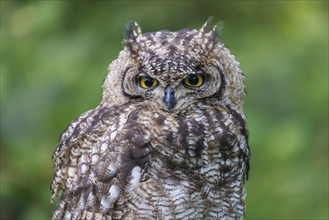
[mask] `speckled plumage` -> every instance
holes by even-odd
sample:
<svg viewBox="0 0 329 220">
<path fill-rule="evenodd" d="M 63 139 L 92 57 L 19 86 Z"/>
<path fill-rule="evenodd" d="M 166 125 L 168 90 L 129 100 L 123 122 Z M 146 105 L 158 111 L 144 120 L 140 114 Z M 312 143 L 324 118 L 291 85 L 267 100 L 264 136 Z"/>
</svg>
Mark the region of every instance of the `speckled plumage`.
<svg viewBox="0 0 329 220">
<path fill-rule="evenodd" d="M 199 30 L 183 30 L 176 32 L 163 31 L 142 34 L 138 25 L 133 22 L 128 26 L 124 49 L 120 52 L 119 57 L 110 64 L 109 71 L 103 85 L 103 97 L 100 105 L 77 118 L 62 134 L 59 145 L 53 155 L 56 169 L 52 184 L 52 201 L 62 191 L 59 202 L 52 215 L 52 219 L 239 219 L 244 217 L 245 209 L 245 184 L 249 169 L 249 150 L 247 133 L 242 103 L 244 94 L 243 75 L 236 60 L 219 40 L 217 28 L 212 28 L 209 21 Z M 144 89 L 137 84 L 140 73 L 157 80 L 158 84 L 152 88 Z M 201 75 L 204 81 L 200 87 L 189 87 L 183 84 L 183 80 L 192 75 Z"/>
</svg>

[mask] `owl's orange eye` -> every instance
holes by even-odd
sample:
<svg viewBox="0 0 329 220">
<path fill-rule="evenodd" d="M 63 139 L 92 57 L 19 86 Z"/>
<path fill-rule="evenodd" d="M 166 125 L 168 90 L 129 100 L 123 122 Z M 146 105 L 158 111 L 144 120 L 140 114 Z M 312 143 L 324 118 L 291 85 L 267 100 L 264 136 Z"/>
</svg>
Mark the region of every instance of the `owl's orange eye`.
<svg viewBox="0 0 329 220">
<path fill-rule="evenodd" d="M 156 79 L 149 76 L 143 76 L 139 78 L 139 83 L 140 87 L 142 87 L 144 89 L 148 89 L 154 87 L 158 84 L 158 80 L 156 80 Z"/>
<path fill-rule="evenodd" d="M 195 75 L 197 74 L 194 74 L 189 76 L 183 80 L 184 85 L 188 86 L 189 87 L 199 87 L 203 85 L 204 81 L 204 76 L 201 74 Z"/>
</svg>

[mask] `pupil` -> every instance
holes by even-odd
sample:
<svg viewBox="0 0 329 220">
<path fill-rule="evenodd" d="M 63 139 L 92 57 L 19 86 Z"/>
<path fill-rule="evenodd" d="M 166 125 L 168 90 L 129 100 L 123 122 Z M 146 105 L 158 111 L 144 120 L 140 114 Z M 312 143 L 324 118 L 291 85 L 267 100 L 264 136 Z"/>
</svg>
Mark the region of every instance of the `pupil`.
<svg viewBox="0 0 329 220">
<path fill-rule="evenodd" d="M 144 81 L 145 85 L 148 87 L 149 87 L 153 86 L 154 80 L 150 77 L 146 77 Z"/>
<path fill-rule="evenodd" d="M 198 77 L 199 76 L 194 75 L 190 77 L 189 78 L 189 83 L 192 85 L 197 85 L 199 80 Z"/>
</svg>

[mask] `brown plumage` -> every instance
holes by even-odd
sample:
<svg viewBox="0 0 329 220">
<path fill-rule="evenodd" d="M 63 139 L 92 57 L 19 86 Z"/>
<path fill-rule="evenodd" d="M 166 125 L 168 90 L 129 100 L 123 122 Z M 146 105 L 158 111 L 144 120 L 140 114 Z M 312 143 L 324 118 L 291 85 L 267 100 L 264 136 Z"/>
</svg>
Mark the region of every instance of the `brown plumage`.
<svg viewBox="0 0 329 220">
<path fill-rule="evenodd" d="M 52 215 L 53 219 L 216 219 L 244 218 L 245 210 L 245 185 L 249 168 L 249 150 L 247 133 L 242 103 L 244 94 L 243 75 L 236 60 L 219 40 L 217 27 L 211 28 L 209 20 L 200 30 L 183 30 L 176 32 L 164 31 L 142 34 L 138 24 L 133 22 L 128 26 L 124 49 L 120 52 L 119 57 L 110 64 L 109 71 L 103 86 L 103 97 L 99 106 L 83 114 L 74 121 L 61 136 L 60 143 L 53 155 L 56 169 L 52 184 L 52 201 L 62 191 L 60 200 Z"/>
</svg>

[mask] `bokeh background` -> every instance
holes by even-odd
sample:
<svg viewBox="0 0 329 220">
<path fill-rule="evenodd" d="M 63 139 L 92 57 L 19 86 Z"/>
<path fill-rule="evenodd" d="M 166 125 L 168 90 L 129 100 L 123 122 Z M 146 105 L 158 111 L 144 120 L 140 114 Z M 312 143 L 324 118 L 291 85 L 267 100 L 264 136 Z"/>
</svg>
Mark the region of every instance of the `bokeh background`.
<svg viewBox="0 0 329 220">
<path fill-rule="evenodd" d="M 74 118 L 97 105 L 101 96 L 101 87 L 109 62 L 115 58 L 122 47 L 122 31 L 129 20 L 137 20 L 145 33 L 164 29 L 175 31 L 184 28 L 200 28 L 210 15 L 225 23 L 221 39 L 238 59 L 246 76 L 247 95 L 245 105 L 250 133 L 250 143 L 252 154 L 250 179 L 247 186 L 247 219 L 328 219 L 328 1 L 93 1 L 1 1 L 1 169 L 1 219 L 49 219 L 53 206 L 50 202 L 50 184 L 53 173 L 53 163 L 51 156 L 58 143 L 58 136 Z"/>
</svg>

